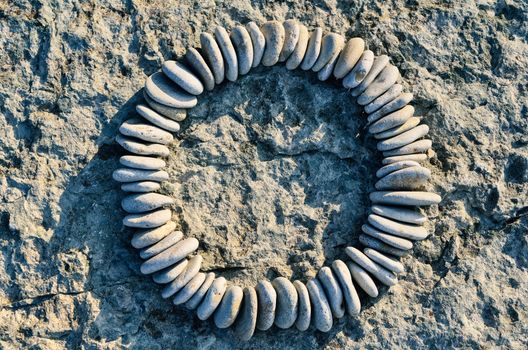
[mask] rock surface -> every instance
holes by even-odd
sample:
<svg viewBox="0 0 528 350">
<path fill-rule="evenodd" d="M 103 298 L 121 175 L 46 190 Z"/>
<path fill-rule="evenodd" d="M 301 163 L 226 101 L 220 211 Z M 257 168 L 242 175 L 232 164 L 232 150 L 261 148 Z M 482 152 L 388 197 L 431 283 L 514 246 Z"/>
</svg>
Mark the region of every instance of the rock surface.
<svg viewBox="0 0 528 350">
<path fill-rule="evenodd" d="M 527 348 L 528 215 L 527 82 L 528 73 L 527 12 L 523 1 L 480 2 L 384 1 L 379 0 L 270 3 L 266 1 L 199 2 L 191 1 L 108 1 L 61 2 L 21 0 L 0 7 L 0 103 L 0 348 L 87 349 L 243 348 L 322 349 L 401 348 Z M 188 45 L 199 45 L 199 33 L 221 25 L 229 29 L 241 22 L 297 18 L 311 30 L 316 26 L 351 37 L 360 36 L 377 55 L 386 53 L 400 70 L 405 91 L 412 92 L 417 113 L 430 126 L 434 152 L 426 165 L 432 171 L 431 188 L 443 196 L 442 204 L 428 210 L 428 216 L 439 216 L 429 226 L 430 238 L 416 244 L 413 254 L 401 259 L 407 270 L 398 276 L 400 283 L 388 291 L 381 286 L 379 299 L 368 299 L 360 292 L 363 310 L 358 318 L 344 316 L 327 332 L 288 330 L 257 331 L 249 343 L 239 344 L 232 330 L 219 330 L 210 322 L 200 322 L 193 312 L 160 298 L 160 288 L 138 271 L 142 261 L 129 242 L 135 231 L 122 227 L 119 204 L 124 194 L 110 177 L 124 151 L 113 140 L 120 125 L 143 99 L 141 89 L 147 76 L 159 70 L 163 61 L 183 56 Z M 234 83 L 225 83 L 202 95 L 170 147 L 170 180 L 162 185 L 162 193 L 174 197 L 181 210 L 172 216 L 186 237 L 198 237 L 203 243 L 204 268 L 243 286 L 254 286 L 259 279 L 286 276 L 306 282 L 321 266 L 339 258 L 347 262 L 342 247 L 357 244 L 381 156 L 375 151 L 375 141 L 364 136 L 365 120 L 340 82 L 319 82 L 313 73 L 279 67 L 258 67 Z"/>
</svg>

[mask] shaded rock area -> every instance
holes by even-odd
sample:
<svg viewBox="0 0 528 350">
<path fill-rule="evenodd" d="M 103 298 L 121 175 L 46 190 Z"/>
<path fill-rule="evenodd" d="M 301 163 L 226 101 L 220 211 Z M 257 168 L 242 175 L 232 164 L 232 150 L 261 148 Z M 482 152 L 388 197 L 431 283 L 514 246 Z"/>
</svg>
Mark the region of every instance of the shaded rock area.
<svg viewBox="0 0 528 350">
<path fill-rule="evenodd" d="M 457 2 L 427 1 L 324 1 L 306 2 L 230 1 L 45 1 L 0 2 L 0 349 L 166 349 L 262 349 L 487 348 L 522 349 L 528 348 L 528 91 L 528 3 L 524 1 Z M 232 331 L 216 329 L 212 321 L 202 322 L 193 313 L 160 298 L 160 289 L 138 271 L 141 260 L 130 244 L 132 231 L 122 227 L 121 192 L 111 176 L 123 151 L 113 140 L 120 123 L 134 113 L 145 78 L 159 69 L 163 60 L 182 56 L 188 46 L 198 46 L 200 33 L 220 24 L 230 28 L 241 22 L 296 18 L 312 29 L 318 25 L 349 37 L 361 36 L 376 54 L 387 53 L 402 73 L 406 90 L 414 93 L 417 112 L 430 127 L 435 150 L 428 166 L 433 175 L 430 188 L 443 196 L 443 203 L 429 210 L 431 237 L 415 246 L 413 255 L 402 259 L 406 268 L 397 286 L 382 291 L 377 299 L 365 302 L 361 316 L 340 318 L 329 333 L 277 329 L 257 333 L 248 343 L 237 343 Z M 161 190 L 175 198 L 175 218 L 184 234 L 200 239 L 205 268 L 244 285 L 254 285 L 258 279 L 282 276 L 307 280 L 324 264 L 343 256 L 343 247 L 357 242 L 380 157 L 365 132 L 365 117 L 339 81 L 319 82 L 314 74 L 301 71 L 290 72 L 282 64 L 272 68 L 258 67 L 234 83 L 226 83 L 201 96 L 170 148 L 170 179 Z"/>
</svg>

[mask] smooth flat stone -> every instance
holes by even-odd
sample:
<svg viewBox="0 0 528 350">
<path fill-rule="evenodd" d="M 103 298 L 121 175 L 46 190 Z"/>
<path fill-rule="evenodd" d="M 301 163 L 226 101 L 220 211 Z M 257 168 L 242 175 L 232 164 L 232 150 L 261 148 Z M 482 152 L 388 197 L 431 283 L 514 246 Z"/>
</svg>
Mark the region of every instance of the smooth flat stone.
<svg viewBox="0 0 528 350">
<path fill-rule="evenodd" d="M 156 273 L 152 277 L 154 282 L 160 284 L 166 284 L 171 282 L 177 278 L 186 268 L 188 264 L 189 260 L 183 259 L 177 263 L 167 268 Z"/>
<path fill-rule="evenodd" d="M 361 84 L 370 71 L 372 67 L 374 60 L 374 53 L 369 50 L 365 50 L 361 56 L 359 60 L 354 67 L 345 77 L 342 82 L 344 87 L 350 89 L 354 88 Z"/>
<path fill-rule="evenodd" d="M 308 289 L 301 281 L 297 280 L 293 282 L 293 283 L 298 295 L 298 314 L 295 323 L 296 328 L 301 331 L 304 331 L 308 329 L 311 321 L 311 304 Z"/>
<path fill-rule="evenodd" d="M 210 272 L 206 274 L 206 276 L 205 280 L 200 287 L 191 298 L 191 299 L 187 301 L 185 305 L 187 309 L 193 310 L 194 309 L 199 305 L 204 298 L 206 294 L 210 288 L 212 284 L 215 279 L 215 273 L 211 272 Z"/>
<path fill-rule="evenodd" d="M 392 150 L 386 151 L 383 152 L 383 156 L 386 157 L 393 156 L 397 156 L 411 154 L 426 152 L 432 147 L 432 141 L 429 139 L 422 139 L 424 140 L 419 140 Z"/>
<path fill-rule="evenodd" d="M 220 304 L 216 310 L 214 316 L 214 320 L 215 324 L 218 328 L 223 329 L 228 327 L 232 325 L 235 321 L 238 315 L 243 298 L 243 291 L 241 287 L 237 286 L 231 286 L 227 288 Z"/>
<path fill-rule="evenodd" d="M 400 257 L 407 255 L 409 251 L 400 249 L 385 243 L 371 236 L 364 234 L 359 234 L 359 240 L 362 245 L 372 248 L 385 253 Z"/>
<path fill-rule="evenodd" d="M 205 297 L 198 307 L 197 311 L 197 315 L 199 319 L 203 321 L 207 319 L 214 313 L 221 301 L 225 293 L 227 285 L 227 281 L 223 277 L 219 277 L 214 280 Z"/>
<path fill-rule="evenodd" d="M 143 90 L 143 96 L 148 105 L 155 111 L 168 118 L 179 122 L 185 120 L 187 115 L 186 109 L 180 108 L 175 108 L 164 105 L 155 101 L 147 94 L 146 90 Z"/>
<path fill-rule="evenodd" d="M 136 192 L 141 193 L 154 192 L 160 189 L 161 187 L 159 183 L 157 182 L 147 181 L 143 181 L 141 182 L 137 182 L 125 183 L 121 185 L 121 190 L 127 192 Z"/>
<path fill-rule="evenodd" d="M 427 216 L 426 216 L 418 211 L 406 208 L 401 207 L 378 205 L 373 205 L 371 208 L 372 212 L 381 216 L 403 222 L 419 225 L 423 225 L 427 220 Z"/>
<path fill-rule="evenodd" d="M 380 216 L 376 214 L 370 214 L 368 217 L 368 222 L 374 227 L 387 233 L 395 235 L 404 238 L 412 240 L 421 240 L 425 239 L 429 235 L 425 227 L 416 225 L 402 223 Z"/>
<path fill-rule="evenodd" d="M 173 141 L 173 137 L 171 133 L 168 132 L 149 123 L 146 123 L 142 120 L 138 118 L 132 118 L 122 123 L 118 131 L 125 136 L 134 137 L 144 141 L 149 142 L 157 143 L 165 145 Z"/>
<path fill-rule="evenodd" d="M 393 65 L 388 64 L 379 74 L 374 80 L 361 95 L 358 96 L 357 103 L 364 106 L 368 104 L 373 101 L 384 93 L 391 87 L 393 86 L 400 77 L 399 69 Z"/>
<path fill-rule="evenodd" d="M 323 29 L 318 27 L 311 33 L 305 55 L 301 64 L 301 70 L 310 70 L 313 66 L 317 60 L 320 54 L 321 48 Z"/>
<path fill-rule="evenodd" d="M 255 289 L 252 287 L 245 287 L 243 291 L 243 299 L 238 318 L 236 322 L 235 333 L 240 340 L 244 341 L 248 341 L 253 335 L 255 330 L 257 317 L 258 305 L 257 295 Z"/>
<path fill-rule="evenodd" d="M 178 132 L 180 129 L 180 125 L 176 121 L 166 118 L 150 108 L 142 104 L 138 104 L 136 108 L 137 113 L 142 117 L 153 124 L 161 128 L 170 132 Z"/>
<path fill-rule="evenodd" d="M 376 111 L 368 115 L 367 119 L 368 123 L 372 123 L 386 115 L 390 113 L 398 110 L 402 108 L 412 101 L 413 97 L 413 93 L 402 93 L 391 101 Z"/>
<path fill-rule="evenodd" d="M 410 190 L 423 188 L 431 176 L 430 170 L 419 165 L 418 166 L 410 167 L 395 171 L 378 180 L 375 184 L 375 188 L 378 190 Z"/>
<path fill-rule="evenodd" d="M 419 166 L 421 165 L 417 162 L 408 160 L 406 161 L 402 161 L 386 165 L 381 168 L 376 172 L 376 177 L 381 178 L 395 171 L 403 169 L 408 167 Z"/>
<path fill-rule="evenodd" d="M 383 107 L 383 106 L 397 98 L 403 91 L 403 86 L 400 84 L 394 84 L 384 93 L 376 98 L 376 99 L 368 104 L 364 107 L 364 111 L 368 114 L 370 114 Z"/>
<path fill-rule="evenodd" d="M 336 52 L 332 57 L 328 63 L 318 72 L 317 76 L 320 81 L 325 81 L 330 78 L 334 69 L 336 63 L 339 56 L 339 52 Z"/>
<path fill-rule="evenodd" d="M 131 168 L 149 170 L 158 170 L 166 166 L 166 162 L 163 160 L 158 158 L 150 157 L 138 156 L 126 155 L 121 157 L 120 158 L 120 163 L 125 166 Z"/>
<path fill-rule="evenodd" d="M 296 321 L 298 310 L 298 294 L 293 284 L 287 279 L 283 277 L 279 277 L 273 280 L 272 284 L 277 294 L 277 301 L 275 313 L 275 320 L 274 322 L 277 327 L 284 329 L 290 328 Z"/>
<path fill-rule="evenodd" d="M 171 219 L 172 213 L 170 209 L 161 209 L 153 212 L 137 214 L 130 214 L 124 217 L 123 222 L 124 225 L 129 227 L 144 228 L 153 228 L 158 227 L 165 224 Z"/>
<path fill-rule="evenodd" d="M 413 242 L 406 239 L 392 235 L 378 229 L 365 223 L 362 227 L 362 231 L 372 237 L 377 239 L 398 249 L 405 250 L 409 250 L 413 248 Z"/>
<path fill-rule="evenodd" d="M 336 278 L 333 274 L 331 268 L 325 266 L 320 269 L 317 275 L 317 277 L 323 288 L 327 297 L 333 315 L 337 318 L 342 318 L 345 312 L 343 295 L 340 287 Z"/>
<path fill-rule="evenodd" d="M 123 198 L 121 202 L 122 208 L 129 213 L 140 213 L 149 211 L 170 205 L 174 204 L 174 200 L 170 197 L 161 194 L 155 193 L 142 193 L 140 194 L 135 194 L 129 195 Z"/>
<path fill-rule="evenodd" d="M 353 68 L 359 60 L 364 51 L 365 43 L 363 39 L 359 38 L 352 38 L 347 42 L 339 56 L 339 58 L 333 72 L 336 79 L 340 79 L 344 78 Z"/>
<path fill-rule="evenodd" d="M 165 157 L 169 155 L 170 153 L 169 149 L 163 145 L 154 143 L 148 144 L 143 143 L 131 138 L 125 137 L 121 135 L 116 135 L 115 140 L 120 145 L 126 150 L 132 153 L 139 155 L 149 155 Z"/>
<path fill-rule="evenodd" d="M 162 170 L 148 170 L 128 168 L 118 168 L 113 172 L 112 176 L 115 181 L 121 182 L 125 182 L 150 181 L 154 181 L 159 182 L 168 180 L 169 176 L 167 172 Z"/>
<path fill-rule="evenodd" d="M 328 332 L 331 328 L 333 324 L 332 313 L 328 300 L 325 294 L 322 286 L 317 279 L 311 279 L 306 284 L 310 297 L 312 307 L 313 321 L 316 328 L 320 331 L 324 332 Z"/>
<path fill-rule="evenodd" d="M 379 264 L 388 270 L 394 273 L 400 273 L 404 272 L 404 266 L 398 261 L 394 259 L 388 257 L 373 249 L 369 248 L 364 248 L 364 254 L 368 256 L 371 260 Z"/>
<path fill-rule="evenodd" d="M 149 97 L 157 102 L 173 108 L 193 108 L 197 103 L 197 98 L 181 89 L 176 85 L 161 72 L 156 72 L 146 79 L 145 90 Z"/>
<path fill-rule="evenodd" d="M 179 274 L 174 280 L 165 286 L 161 293 L 162 298 L 166 299 L 170 297 L 184 288 L 199 272 L 203 259 L 201 255 L 197 255 L 189 259 L 188 263 L 184 271 Z"/>
<path fill-rule="evenodd" d="M 163 73 L 171 80 L 181 88 L 190 94 L 195 95 L 199 95 L 204 91 L 204 87 L 198 77 L 187 67 L 183 64 L 179 62 L 172 60 L 168 60 L 163 63 L 162 68 Z"/>
<path fill-rule="evenodd" d="M 344 45 L 344 39 L 341 35 L 334 33 L 327 33 L 322 39 L 321 46 L 321 50 L 316 62 L 315 63 L 312 68 L 312 71 L 317 72 L 321 70 L 326 64 L 330 62 L 333 57 L 339 54 Z"/>
<path fill-rule="evenodd" d="M 388 139 L 382 141 L 377 143 L 377 149 L 381 151 L 386 151 L 398 148 L 409 144 L 413 142 L 426 135 L 429 131 L 429 127 L 425 124 L 421 124 L 412 129 L 405 132 L 401 134 Z"/>
<path fill-rule="evenodd" d="M 214 31 L 214 35 L 223 57 L 225 69 L 225 77 L 230 81 L 235 81 L 238 77 L 238 62 L 235 50 L 227 32 L 226 29 L 220 26 L 217 26 Z"/>
<path fill-rule="evenodd" d="M 180 241 L 183 237 L 183 233 L 180 231 L 174 231 L 165 237 L 155 244 L 151 246 L 140 251 L 140 257 L 143 259 L 147 259 L 151 257 L 160 253 Z"/>
<path fill-rule="evenodd" d="M 382 132 L 401 125 L 405 123 L 408 119 L 412 117 L 414 113 L 414 107 L 410 105 L 407 105 L 401 109 L 391 113 L 378 120 L 369 126 L 369 133 L 374 134 Z"/>
<path fill-rule="evenodd" d="M 386 157 L 382 160 L 382 164 L 385 165 L 403 161 L 407 161 L 409 160 L 414 161 L 420 163 L 424 162 L 428 160 L 428 156 L 425 154 L 422 153 L 418 154 L 412 154 L 397 156 Z"/>
<path fill-rule="evenodd" d="M 224 62 L 220 48 L 212 34 L 206 33 L 200 33 L 200 41 L 203 55 L 209 67 L 213 74 L 215 81 L 217 85 L 223 82 L 225 77 L 224 66 Z"/>
<path fill-rule="evenodd" d="M 376 203 L 393 205 L 414 206 L 420 206 L 431 205 L 440 203 L 441 198 L 438 194 L 434 193 L 419 191 L 378 191 L 370 193 L 369 197 L 372 202 Z"/>
<path fill-rule="evenodd" d="M 349 269 L 354 281 L 358 284 L 361 289 L 371 297 L 376 298 L 379 294 L 378 290 L 375 283 L 367 272 L 361 267 L 357 264 L 349 261 L 347 265 Z"/>
<path fill-rule="evenodd" d="M 264 52 L 266 41 L 264 35 L 258 26 L 255 22 L 250 22 L 245 26 L 251 38 L 253 49 L 253 57 L 252 68 L 257 67 L 261 62 Z"/>
<path fill-rule="evenodd" d="M 265 66 L 272 66 L 278 62 L 280 53 L 282 49 L 285 37 L 285 30 L 283 26 L 280 22 L 276 21 L 268 21 L 263 24 L 260 29 L 264 36 L 266 41 L 264 52 L 262 59 L 262 64 Z"/>
<path fill-rule="evenodd" d="M 299 24 L 299 37 L 296 45 L 294 50 L 291 54 L 286 62 L 286 67 L 289 71 L 295 69 L 299 67 L 305 55 L 308 46 L 309 34 L 308 30 L 305 25 Z"/>
<path fill-rule="evenodd" d="M 170 221 L 162 226 L 152 229 L 139 231 L 134 234 L 130 244 L 137 249 L 141 249 L 147 247 L 156 243 L 171 233 L 176 227 L 176 222 Z"/>
<path fill-rule="evenodd" d="M 351 92 L 352 96 L 356 97 L 362 94 L 371 84 L 380 73 L 389 63 L 389 57 L 386 55 L 380 55 L 382 56 L 375 57 L 371 67 L 368 73 L 359 85 Z"/>
<path fill-rule="evenodd" d="M 332 264 L 332 270 L 335 276 L 339 283 L 343 296 L 345 300 L 345 304 L 347 312 L 350 316 L 355 316 L 359 315 L 361 309 L 361 305 L 359 297 L 355 288 L 353 284 L 351 275 L 349 270 L 344 262 L 340 260 L 335 260 Z"/>
<path fill-rule="evenodd" d="M 254 55 L 252 41 L 251 37 L 247 30 L 244 26 L 237 26 L 230 32 L 230 38 L 232 43 L 235 48 L 239 71 L 237 72 L 241 75 L 245 75 L 250 71 L 253 61 Z"/>
<path fill-rule="evenodd" d="M 279 62 L 283 62 L 287 60 L 293 52 L 299 39 L 300 33 L 300 26 L 298 22 L 294 19 L 290 19 L 283 22 L 283 26 L 285 31 L 285 37 L 284 41 L 279 57 Z"/>
<path fill-rule="evenodd" d="M 264 280 L 259 282 L 255 288 L 257 293 L 258 299 L 258 305 L 257 328 L 263 331 L 269 329 L 273 325 L 275 317 L 275 313 L 277 302 L 277 293 L 270 282 Z"/>
<path fill-rule="evenodd" d="M 179 305 L 184 303 L 188 301 L 199 289 L 205 280 L 207 274 L 199 272 L 176 294 L 173 300 L 173 305 Z"/>
<path fill-rule="evenodd" d="M 345 250 L 346 254 L 356 263 L 370 273 L 375 277 L 382 283 L 388 286 L 392 286 L 397 284 L 397 277 L 391 272 L 374 262 L 365 255 L 359 250 L 353 247 L 347 247 Z"/>
<path fill-rule="evenodd" d="M 215 81 L 214 76 L 211 70 L 207 64 L 204 58 L 197 49 L 191 47 L 187 49 L 185 56 L 185 60 L 188 65 L 196 74 L 207 91 L 212 91 L 215 85 Z"/>
<path fill-rule="evenodd" d="M 401 134 L 415 127 L 420 123 L 421 119 L 422 118 L 416 117 L 411 117 L 403 124 L 397 127 L 395 127 L 380 133 L 374 134 L 375 139 L 387 139 Z"/>
<path fill-rule="evenodd" d="M 186 257 L 197 249 L 199 242 L 194 238 L 187 238 L 170 247 L 159 254 L 149 259 L 142 264 L 140 269 L 143 274 L 150 274 L 159 271 L 168 267 L 178 262 Z"/>
</svg>

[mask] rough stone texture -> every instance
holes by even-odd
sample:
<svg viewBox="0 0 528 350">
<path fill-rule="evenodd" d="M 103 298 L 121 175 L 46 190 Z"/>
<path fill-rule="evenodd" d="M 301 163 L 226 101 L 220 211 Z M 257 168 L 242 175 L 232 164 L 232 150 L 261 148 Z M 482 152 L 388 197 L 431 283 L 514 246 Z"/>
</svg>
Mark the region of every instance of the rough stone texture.
<svg viewBox="0 0 528 350">
<path fill-rule="evenodd" d="M 123 1 L 54 2 L 45 0 L 1 3 L 0 15 L 0 348 L 74 349 L 251 348 L 307 349 L 312 348 L 489 348 L 522 349 L 527 348 L 528 214 L 527 64 L 527 1 L 486 2 L 386 1 L 265 2 Z M 141 260 L 130 244 L 133 231 L 122 227 L 119 203 L 124 194 L 110 177 L 124 151 L 112 141 L 119 126 L 142 100 L 140 91 L 146 76 L 158 70 L 163 60 L 184 54 L 186 46 L 198 44 L 200 31 L 212 31 L 215 25 L 230 27 L 250 20 L 281 19 L 299 18 L 310 29 L 317 26 L 348 36 L 361 36 L 376 54 L 388 53 L 402 74 L 405 90 L 414 93 L 417 112 L 430 127 L 435 151 L 428 167 L 432 170 L 432 187 L 445 198 L 442 204 L 428 213 L 440 217 L 431 226 L 432 236 L 416 245 L 413 255 L 402 258 L 407 271 L 399 276 L 400 284 L 367 303 L 358 319 L 344 317 L 327 333 L 292 329 L 257 332 L 248 344 L 237 344 L 232 331 L 218 330 L 209 322 L 200 322 L 192 312 L 160 299 L 160 288 L 138 272 Z M 380 156 L 373 151 L 374 143 L 364 135 L 365 118 L 338 82 L 320 83 L 312 73 L 275 68 L 258 67 L 234 84 L 223 84 L 203 96 L 182 126 L 182 139 L 171 146 L 170 168 L 171 180 L 162 190 L 186 207 L 174 216 L 180 230 L 203 241 L 205 270 L 224 275 L 243 286 L 252 285 L 260 278 L 282 275 L 307 281 L 323 263 L 343 257 L 342 246 L 356 244 Z"/>
</svg>

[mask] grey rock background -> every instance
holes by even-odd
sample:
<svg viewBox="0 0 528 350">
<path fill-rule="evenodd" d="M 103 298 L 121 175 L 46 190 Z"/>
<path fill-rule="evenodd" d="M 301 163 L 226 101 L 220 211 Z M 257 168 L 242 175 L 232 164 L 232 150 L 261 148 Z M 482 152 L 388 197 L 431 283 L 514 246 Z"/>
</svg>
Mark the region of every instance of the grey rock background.
<svg viewBox="0 0 528 350">
<path fill-rule="evenodd" d="M 345 1 L 283 2 L 253 1 L 85 1 L 0 1 L 0 349 L 143 349 L 209 349 L 422 348 L 525 349 L 528 345 L 528 134 L 528 5 L 526 1 Z M 163 60 L 184 54 L 186 46 L 197 45 L 199 33 L 220 24 L 230 28 L 236 24 L 269 19 L 297 18 L 311 28 L 317 25 L 349 36 L 362 36 L 375 53 L 388 53 L 403 74 L 408 90 L 415 94 L 417 111 L 429 123 L 436 153 L 431 155 L 432 188 L 444 197 L 442 204 L 428 212 L 433 217 L 431 238 L 416 245 L 413 255 L 403 259 L 406 269 L 399 284 L 367 303 L 361 317 L 340 319 L 329 333 L 277 329 L 256 335 L 248 344 L 236 343 L 231 331 L 221 330 L 160 298 L 158 287 L 139 274 L 140 259 L 129 243 L 132 232 L 122 227 L 119 203 L 122 194 L 110 176 L 122 151 L 112 140 L 120 122 L 133 113 L 145 77 L 157 70 Z M 356 243 L 379 158 L 363 129 L 365 118 L 339 83 L 319 83 L 313 74 L 289 71 L 280 66 L 269 69 L 259 68 L 235 83 L 221 85 L 211 94 L 205 94 L 190 115 L 170 157 L 171 180 L 162 190 L 177 198 L 176 217 L 185 233 L 199 238 L 205 254 L 205 269 L 221 273 L 243 285 L 281 275 L 307 280 L 322 264 L 342 255 L 342 247 Z"/>
</svg>

